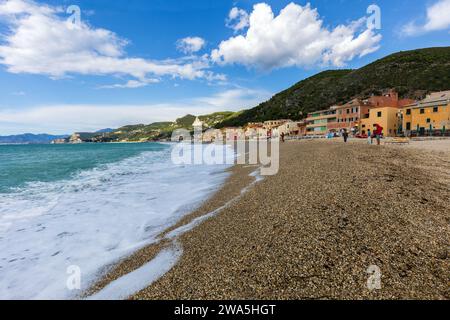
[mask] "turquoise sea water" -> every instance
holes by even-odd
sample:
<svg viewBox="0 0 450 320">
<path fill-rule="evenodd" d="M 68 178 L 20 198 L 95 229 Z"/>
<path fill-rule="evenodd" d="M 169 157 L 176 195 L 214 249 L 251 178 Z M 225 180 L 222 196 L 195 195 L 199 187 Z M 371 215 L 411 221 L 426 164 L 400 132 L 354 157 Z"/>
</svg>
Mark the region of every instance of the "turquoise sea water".
<svg viewBox="0 0 450 320">
<path fill-rule="evenodd" d="M 142 247 L 154 242 L 158 235 L 194 209 L 205 199 L 219 188 L 229 174 L 224 171 L 228 165 L 180 165 L 172 160 L 173 144 L 148 143 L 144 144 L 92 144 L 70 145 L 0 145 L 0 299 L 73 299 L 82 292 L 66 287 L 69 267 L 75 266 L 81 270 L 81 290 L 87 289 L 101 276 L 107 267 Z"/>
<path fill-rule="evenodd" d="M 143 152 L 150 151 L 159 151 L 167 148 L 170 146 L 154 143 L 149 143 L 145 144 L 90 144 L 68 145 L 0 145 L 0 193 L 11 192 L 19 188 L 25 187 L 27 183 L 34 182 L 49 182 L 67 179 L 80 172 L 135 156 Z"/>
</svg>

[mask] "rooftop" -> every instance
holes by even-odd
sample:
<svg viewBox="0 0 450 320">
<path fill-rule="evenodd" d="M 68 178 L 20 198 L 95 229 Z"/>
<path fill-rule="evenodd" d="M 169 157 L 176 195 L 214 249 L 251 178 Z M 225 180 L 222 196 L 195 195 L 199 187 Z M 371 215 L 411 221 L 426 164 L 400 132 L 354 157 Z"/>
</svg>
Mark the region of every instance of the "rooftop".
<svg viewBox="0 0 450 320">
<path fill-rule="evenodd" d="M 428 107 L 445 104 L 450 104 L 450 90 L 448 91 L 435 92 L 430 94 L 424 99 L 416 103 L 411 104 L 406 107 L 418 108 L 423 107 Z"/>
<path fill-rule="evenodd" d="M 450 99 L 450 89 L 449 91 L 445 91 L 432 93 L 427 96 L 424 100 L 420 101 L 420 103 L 430 103 L 444 101 L 449 101 Z"/>
</svg>

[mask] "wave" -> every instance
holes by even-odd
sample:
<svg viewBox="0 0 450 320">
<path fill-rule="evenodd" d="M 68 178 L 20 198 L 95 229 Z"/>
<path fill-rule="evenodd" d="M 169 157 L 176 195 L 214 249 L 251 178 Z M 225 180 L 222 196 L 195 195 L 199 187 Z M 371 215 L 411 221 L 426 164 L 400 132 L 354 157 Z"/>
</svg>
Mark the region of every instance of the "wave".
<svg viewBox="0 0 450 320">
<path fill-rule="evenodd" d="M 225 171 L 226 165 L 206 166 L 186 166 L 173 164 L 170 158 L 172 147 L 164 150 L 144 152 L 137 156 L 81 172 L 69 179 L 63 181 L 39 183 L 30 183 L 25 187 L 12 193 L 0 194 L 0 299 L 69 299 L 86 289 L 112 264 L 142 247 L 155 241 L 155 237 L 195 208 L 221 185 L 228 175 Z M 81 287 L 70 291 L 66 284 L 71 266 L 76 266 L 81 272 Z"/>
</svg>

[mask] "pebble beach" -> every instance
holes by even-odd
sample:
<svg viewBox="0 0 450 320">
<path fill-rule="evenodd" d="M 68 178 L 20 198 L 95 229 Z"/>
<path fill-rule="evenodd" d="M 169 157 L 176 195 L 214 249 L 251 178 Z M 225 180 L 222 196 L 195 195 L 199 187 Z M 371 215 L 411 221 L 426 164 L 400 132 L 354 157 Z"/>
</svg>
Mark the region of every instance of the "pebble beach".
<svg viewBox="0 0 450 320">
<path fill-rule="evenodd" d="M 114 280 L 138 268 L 149 261 L 169 243 L 165 235 L 199 217 L 220 208 L 218 213 L 180 236 L 177 240 L 183 250 L 181 258 L 171 270 L 148 287 L 133 295 L 131 299 L 320 299 L 449 299 L 450 266 L 449 261 L 450 225 L 450 154 L 447 148 L 427 149 L 393 146 L 370 146 L 364 143 L 345 143 L 337 141 L 289 141 L 281 145 L 279 173 L 257 182 L 251 174 L 256 168 L 252 166 L 236 166 L 231 169 L 229 179 L 216 194 L 160 237 L 161 241 L 139 251 L 122 261 L 91 289 L 90 293 L 98 291 Z M 381 272 L 380 289 L 369 289 L 367 284 L 370 266 L 376 266 Z"/>
</svg>

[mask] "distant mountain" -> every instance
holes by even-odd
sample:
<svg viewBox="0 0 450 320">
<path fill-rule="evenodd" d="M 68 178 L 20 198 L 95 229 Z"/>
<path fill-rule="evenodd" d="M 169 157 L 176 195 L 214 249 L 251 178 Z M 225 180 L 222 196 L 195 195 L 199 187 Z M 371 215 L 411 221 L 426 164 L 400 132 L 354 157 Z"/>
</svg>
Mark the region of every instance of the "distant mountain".
<svg viewBox="0 0 450 320">
<path fill-rule="evenodd" d="M 102 129 L 95 132 L 96 133 L 109 133 L 114 131 L 116 129 L 107 128 L 106 129 Z"/>
<path fill-rule="evenodd" d="M 0 136 L 0 144 L 48 144 L 52 142 L 53 140 L 58 139 L 63 139 L 69 136 L 67 135 L 60 135 L 38 134 L 33 134 L 28 133 L 24 134 L 7 136 Z"/>
<path fill-rule="evenodd" d="M 373 94 L 379 94 L 386 89 L 395 89 L 404 98 L 420 99 L 428 92 L 450 90 L 450 47 L 422 49 L 396 53 L 374 62 L 362 68 L 355 70 L 333 70 L 323 72 L 299 82 L 290 88 L 276 95 L 268 101 L 254 108 L 243 112 L 237 116 L 222 122 L 218 127 L 233 126 L 242 126 L 249 122 L 257 122 L 275 119 L 286 119 L 299 120 L 305 118 L 307 113 L 327 108 L 333 105 L 346 103 L 354 98 L 366 98 Z"/>
</svg>

